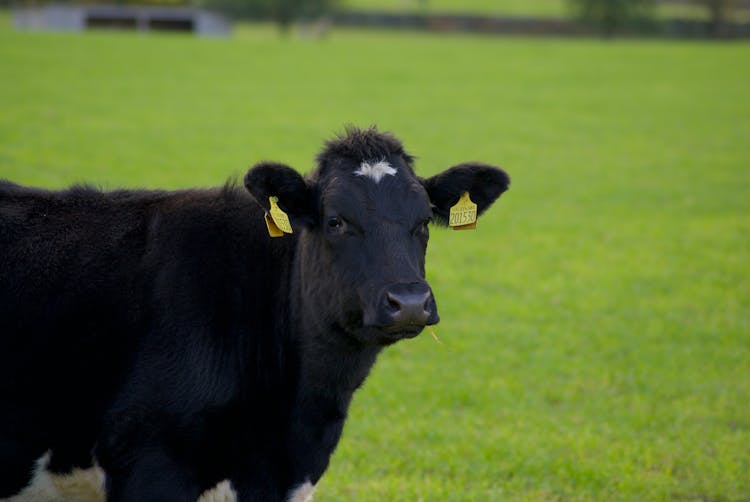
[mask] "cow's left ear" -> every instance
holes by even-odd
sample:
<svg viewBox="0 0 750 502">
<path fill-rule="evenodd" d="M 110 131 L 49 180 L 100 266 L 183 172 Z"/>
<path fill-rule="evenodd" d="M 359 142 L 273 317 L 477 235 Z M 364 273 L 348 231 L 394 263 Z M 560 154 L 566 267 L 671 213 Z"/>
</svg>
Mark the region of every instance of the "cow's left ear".
<svg viewBox="0 0 750 502">
<path fill-rule="evenodd" d="M 422 181 L 432 203 L 436 224 L 447 225 L 451 206 L 455 205 L 465 192 L 469 192 L 471 200 L 477 205 L 477 211 L 478 215 L 485 211 L 504 192 L 508 189 L 510 182 L 509 176 L 502 170 L 496 167 L 481 163 L 472 162 L 462 164 L 452 167 L 441 173 Z"/>
<path fill-rule="evenodd" d="M 276 197 L 278 206 L 287 214 L 293 227 L 308 226 L 314 224 L 315 207 L 312 191 L 302 176 L 292 168 L 284 164 L 273 162 L 262 162 L 253 166 L 247 173 L 244 179 L 244 185 L 259 205 L 268 213 L 270 209 L 270 197 Z"/>
</svg>

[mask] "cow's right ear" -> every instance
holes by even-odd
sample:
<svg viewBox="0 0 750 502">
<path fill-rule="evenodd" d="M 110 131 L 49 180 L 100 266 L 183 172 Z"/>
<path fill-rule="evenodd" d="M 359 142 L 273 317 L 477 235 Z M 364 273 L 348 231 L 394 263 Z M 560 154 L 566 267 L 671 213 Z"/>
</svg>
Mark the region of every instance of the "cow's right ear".
<svg viewBox="0 0 750 502">
<path fill-rule="evenodd" d="M 270 209 L 270 197 L 277 197 L 278 205 L 288 216 L 293 227 L 304 226 L 309 226 L 314 223 L 315 207 L 312 190 L 301 175 L 290 167 L 284 164 L 273 162 L 262 162 L 253 166 L 244 177 L 244 185 L 259 205 L 268 213 Z"/>
</svg>

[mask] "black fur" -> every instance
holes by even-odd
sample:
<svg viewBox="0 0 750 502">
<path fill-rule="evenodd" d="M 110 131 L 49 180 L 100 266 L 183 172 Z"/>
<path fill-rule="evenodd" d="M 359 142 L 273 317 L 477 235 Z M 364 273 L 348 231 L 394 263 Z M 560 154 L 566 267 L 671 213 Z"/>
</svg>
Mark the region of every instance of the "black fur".
<svg viewBox="0 0 750 502">
<path fill-rule="evenodd" d="M 412 160 L 396 138 L 373 129 L 352 129 L 327 145 L 318 158 L 318 168 L 305 179 L 284 164 L 260 163 L 247 173 L 244 190 L 233 185 L 211 190 L 102 192 L 85 186 L 54 192 L 0 182 L 0 498 L 15 494 L 29 482 L 34 461 L 50 449 L 50 469 L 61 472 L 90 465 L 94 456 L 106 472 L 108 500 L 193 500 L 219 480 L 229 478 L 242 501 L 280 501 L 299 483 L 319 480 L 339 439 L 353 392 L 363 383 L 381 348 L 403 338 L 416 336 L 425 324 L 437 322 L 437 308 L 431 296 L 423 308 L 431 314 L 419 324 L 397 324 L 386 299 L 392 287 L 425 289 L 424 256 L 428 238 L 426 220 L 442 214 L 467 189 L 483 212 L 508 185 L 507 175 L 495 168 L 479 164 L 463 165 L 424 181 L 413 175 Z M 280 207 L 289 213 L 295 233 L 276 239 L 269 238 L 262 218 L 270 196 L 278 197 Z M 399 171 L 377 183 L 353 174 L 362 161 L 386 160 Z"/>
<path fill-rule="evenodd" d="M 339 135 L 334 139 L 326 142 L 324 149 L 317 157 L 319 168 L 325 169 L 328 162 L 338 159 L 345 159 L 357 163 L 363 160 L 374 160 L 387 159 L 393 156 L 400 156 L 410 167 L 413 163 L 414 158 L 405 151 L 401 142 L 392 134 L 378 132 L 374 126 L 367 129 L 360 129 L 348 126 L 343 134 Z"/>
</svg>

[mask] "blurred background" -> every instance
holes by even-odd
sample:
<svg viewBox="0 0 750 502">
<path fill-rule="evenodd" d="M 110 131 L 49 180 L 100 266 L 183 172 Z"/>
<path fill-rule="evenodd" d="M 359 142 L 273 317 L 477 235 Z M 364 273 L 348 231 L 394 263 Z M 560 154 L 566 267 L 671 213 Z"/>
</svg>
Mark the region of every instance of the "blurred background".
<svg viewBox="0 0 750 502">
<path fill-rule="evenodd" d="M 440 346 L 428 334 L 388 349 L 355 399 L 343 437 L 315 500 L 467 500 L 748 500 L 750 496 L 750 140 L 750 4 L 745 0 L 667 1 L 629 0 L 257 0 L 156 0 L 147 3 L 0 3 L 0 178 L 53 189 L 84 181 L 105 189 L 124 187 L 173 188 L 222 185 L 262 159 L 279 160 L 307 173 L 321 144 L 349 123 L 392 131 L 417 158 L 416 171 L 424 177 L 463 161 L 478 160 L 503 166 L 513 179 L 511 188 L 469 233 L 433 229 L 427 271 L 441 309 Z"/>
</svg>

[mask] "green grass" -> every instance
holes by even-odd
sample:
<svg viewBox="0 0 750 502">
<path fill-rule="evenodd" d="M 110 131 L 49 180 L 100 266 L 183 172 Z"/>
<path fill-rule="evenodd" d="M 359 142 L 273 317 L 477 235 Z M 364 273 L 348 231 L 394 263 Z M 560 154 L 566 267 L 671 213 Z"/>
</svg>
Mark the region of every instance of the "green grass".
<svg viewBox="0 0 750 502">
<path fill-rule="evenodd" d="M 0 27 L 0 177 L 54 188 L 85 180 L 104 186 L 182 187 L 220 184 L 259 159 L 279 159 L 306 171 L 322 141 L 349 121 L 394 131 L 418 157 L 417 168 L 424 176 L 469 158 L 503 165 L 513 177 L 512 188 L 471 232 L 433 231 L 427 267 L 444 319 L 436 331 L 445 344 L 440 347 L 427 335 L 385 351 L 363 390 L 356 395 L 342 442 L 316 495 L 319 501 L 690 500 L 750 500 L 750 98 L 750 44 L 486 38 L 340 31 L 319 42 L 279 38 L 266 27 L 245 28 L 235 39 L 203 40 L 183 36 L 13 33 L 4 19 Z"/>
</svg>

